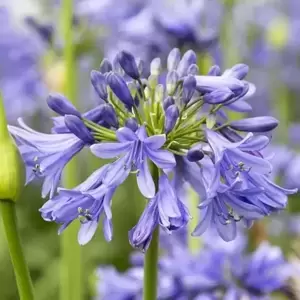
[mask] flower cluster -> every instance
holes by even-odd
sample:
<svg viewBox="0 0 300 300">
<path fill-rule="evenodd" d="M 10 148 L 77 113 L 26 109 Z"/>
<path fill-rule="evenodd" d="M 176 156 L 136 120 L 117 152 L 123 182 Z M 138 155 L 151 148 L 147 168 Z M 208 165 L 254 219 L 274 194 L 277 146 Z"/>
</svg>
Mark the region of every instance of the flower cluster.
<svg viewBox="0 0 300 300">
<path fill-rule="evenodd" d="M 219 1 L 211 0 L 196 0 L 190 1 L 182 0 L 178 0 L 174 3 L 166 0 L 156 0 L 148 1 L 134 0 L 118 2 L 114 1 L 107 1 L 81 0 L 77 2 L 77 16 L 86 18 L 91 25 L 107 29 L 101 31 L 102 43 L 105 55 L 112 59 L 116 53 L 121 50 L 125 50 L 138 55 L 148 63 L 152 59 L 157 56 L 165 58 L 170 50 L 174 47 L 190 47 L 200 50 L 204 50 L 211 49 L 211 47 L 218 39 L 221 8 Z"/>
<path fill-rule="evenodd" d="M 267 243 L 262 243 L 256 251 L 250 254 L 245 254 L 243 246 L 229 250 L 223 245 L 212 248 L 207 244 L 197 255 L 191 255 L 187 248 L 181 245 L 177 247 L 171 252 L 161 257 L 159 261 L 158 286 L 158 295 L 157 299 L 161 300 L 180 299 L 193 299 L 197 300 L 220 299 L 251 299 L 255 300 L 270 299 L 272 293 L 278 291 L 288 292 L 287 280 L 295 274 L 292 266 L 286 262 L 279 248 L 272 246 Z M 114 300 L 137 299 L 142 299 L 143 283 L 143 272 L 142 263 L 135 265 L 124 273 L 120 273 L 112 267 L 102 267 L 98 269 L 97 274 L 99 278 L 99 283 L 97 287 L 98 292 L 97 299 L 110 299 Z"/>
<path fill-rule="evenodd" d="M 41 79 L 41 75 L 39 71 L 39 59 L 44 50 L 43 46 L 38 39 L 16 26 L 11 19 L 9 12 L 5 7 L 0 6 L 0 21 L 1 25 L 0 34 L 0 55 L 1 59 L 0 78 L 0 88 L 3 95 L 7 116 L 9 120 L 14 120 L 21 115 L 32 115 L 36 110 L 38 106 L 38 98 L 46 96 L 46 89 Z"/>
<path fill-rule="evenodd" d="M 145 251 L 151 240 L 153 232 L 157 226 L 170 233 L 188 224 L 190 216 L 182 191 L 189 184 L 199 195 L 201 219 L 193 234 L 200 235 L 211 227 L 216 227 L 219 235 L 226 241 L 235 239 L 237 232 L 237 221 L 243 221 L 247 227 L 258 219 L 285 208 L 288 195 L 297 191 L 281 188 L 270 180 L 272 165 L 263 156 L 261 152 L 269 142 L 268 136 L 258 134 L 270 131 L 279 124 L 273 117 L 257 117 L 231 121 L 227 117 L 226 110 L 248 111 L 251 106 L 245 101 L 254 91 L 253 85 L 244 80 L 248 70 L 247 65 L 239 64 L 221 73 L 219 66 L 213 66 L 207 75 L 198 75 L 195 53 L 190 49 L 182 56 L 176 47 L 170 52 L 167 62 L 167 75 L 162 77 L 163 69 L 159 57 L 150 63 L 150 76 L 143 79 L 143 62 L 134 58 L 130 53 L 121 50 L 112 63 L 104 58 L 99 69 L 91 71 L 91 81 L 99 98 L 99 104 L 93 109 L 82 114 L 62 95 L 54 94 L 49 96 L 47 101 L 50 108 L 60 116 L 55 117 L 51 134 L 40 133 L 28 127 L 20 120 L 21 127 L 8 126 L 10 133 L 15 137 L 27 167 L 27 183 L 39 176 L 44 179 L 42 191 L 43 198 L 50 194 L 50 198 L 40 210 L 44 219 L 62 224 L 60 232 L 76 219 L 80 219 L 79 244 L 85 244 L 93 237 L 101 216 L 104 224 L 103 228 L 106 239 L 111 240 L 113 234 L 111 204 L 114 192 L 131 174 L 135 175 L 141 194 L 147 199 L 147 205 L 137 224 L 129 233 L 130 244 Z M 95 156 L 111 160 L 74 189 L 58 188 L 63 169 L 73 156 L 80 152 L 84 147 L 88 147 Z"/>
</svg>

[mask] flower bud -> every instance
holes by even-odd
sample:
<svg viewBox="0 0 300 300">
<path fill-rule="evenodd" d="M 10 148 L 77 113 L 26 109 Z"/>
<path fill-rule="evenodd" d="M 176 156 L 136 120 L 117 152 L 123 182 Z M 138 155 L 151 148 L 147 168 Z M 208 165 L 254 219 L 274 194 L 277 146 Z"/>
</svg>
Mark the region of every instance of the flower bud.
<svg viewBox="0 0 300 300">
<path fill-rule="evenodd" d="M 105 76 L 101 73 L 97 71 L 93 70 L 91 72 L 91 82 L 95 90 L 98 95 L 102 100 L 107 101 L 107 95 L 108 97 L 107 90 L 107 85 L 105 80 Z"/>
<path fill-rule="evenodd" d="M 64 119 L 66 127 L 70 130 L 70 132 L 77 136 L 80 139 L 84 142 L 88 144 L 93 143 L 94 141 L 94 139 L 92 135 L 81 119 L 76 116 L 72 115 L 66 115 Z"/>
<path fill-rule="evenodd" d="M 173 97 L 169 96 L 163 100 L 163 106 L 165 112 L 170 106 L 175 104 L 175 101 Z"/>
<path fill-rule="evenodd" d="M 236 78 L 240 80 L 244 79 L 247 75 L 249 71 L 249 67 L 245 64 L 237 64 L 232 67 L 232 68 L 225 71 L 222 75 L 224 77 L 232 77 Z"/>
<path fill-rule="evenodd" d="M 168 71 L 176 70 L 180 61 L 181 56 L 180 51 L 178 48 L 174 48 L 169 54 L 167 60 L 167 67 Z"/>
<path fill-rule="evenodd" d="M 218 104 L 226 102 L 228 100 L 234 96 L 234 94 L 229 88 L 225 87 L 223 88 L 221 88 L 217 89 L 210 93 L 205 94 L 203 97 L 203 101 L 210 104 Z"/>
<path fill-rule="evenodd" d="M 167 93 L 170 95 L 174 93 L 176 88 L 179 77 L 178 73 L 174 70 L 173 70 L 169 72 L 168 72 L 166 80 L 166 85 Z"/>
<path fill-rule="evenodd" d="M 158 84 L 155 89 L 155 93 L 154 98 L 156 103 L 157 102 L 161 103 L 163 100 L 164 92 L 164 88 L 162 84 Z"/>
<path fill-rule="evenodd" d="M 177 71 L 180 77 L 182 77 L 186 75 L 187 73 L 187 71 L 190 66 L 190 65 L 198 63 L 197 62 L 197 57 L 194 51 L 192 50 L 188 50 L 183 56 L 178 66 Z"/>
<path fill-rule="evenodd" d="M 191 64 L 193 65 L 190 65 L 187 71 L 187 75 L 198 75 L 199 73 L 199 67 L 195 64 Z"/>
<path fill-rule="evenodd" d="M 16 202 L 23 188 L 25 175 L 22 159 L 19 152 L 17 147 L 11 137 L 9 135 L 6 137 L 0 137 L 0 155 L 1 159 L 0 178 L 0 200 L 8 200 Z"/>
<path fill-rule="evenodd" d="M 99 117 L 103 120 L 108 124 L 116 128 L 117 128 L 119 124 L 118 121 L 114 108 L 109 104 L 103 104 L 101 105 L 100 106 Z"/>
<path fill-rule="evenodd" d="M 134 105 L 134 101 L 127 85 L 125 81 L 122 76 L 121 77 L 118 73 L 112 72 L 110 72 L 106 78 L 106 80 L 111 89 L 121 102 L 123 102 L 128 109 L 131 110 L 132 106 Z"/>
<path fill-rule="evenodd" d="M 70 115 L 74 115 L 80 118 L 81 116 L 80 112 L 78 111 L 72 103 L 67 100 L 67 98 L 62 95 L 57 93 L 53 93 L 48 96 L 47 101 L 48 106 L 55 112 L 60 115 L 63 116 L 67 114 Z"/>
<path fill-rule="evenodd" d="M 270 131 L 276 128 L 279 124 L 278 120 L 272 117 L 266 116 L 261 116 L 259 117 L 247 118 L 231 122 L 230 127 L 236 130 L 248 132 L 265 132 Z"/>
<path fill-rule="evenodd" d="M 134 132 L 138 129 L 138 124 L 136 119 L 134 118 L 128 118 L 125 123 L 125 126 L 130 129 Z"/>
<path fill-rule="evenodd" d="M 187 152 L 187 159 L 191 162 L 195 162 L 203 159 L 204 158 L 204 154 L 202 150 L 199 146 L 196 146 L 192 148 Z"/>
<path fill-rule="evenodd" d="M 161 59 L 159 58 L 154 58 L 151 62 L 150 67 L 150 71 L 151 75 L 157 76 L 160 75 L 162 68 L 161 63 Z"/>
<path fill-rule="evenodd" d="M 106 58 L 104 58 L 101 63 L 100 66 L 99 71 L 100 69 L 100 72 L 104 74 L 104 73 L 108 73 L 108 72 L 112 71 L 112 65 L 108 59 Z"/>
<path fill-rule="evenodd" d="M 165 132 L 168 133 L 173 129 L 176 123 L 179 116 L 179 111 L 178 107 L 174 104 L 174 105 L 169 106 L 167 110 L 166 109 L 165 118 Z"/>
<path fill-rule="evenodd" d="M 188 104 L 192 97 L 195 91 L 196 85 L 196 80 L 193 75 L 189 75 L 184 79 L 183 83 L 182 100 L 184 104 Z"/>
<path fill-rule="evenodd" d="M 213 65 L 215 66 L 212 66 L 208 72 L 208 75 L 213 76 L 219 76 L 221 75 L 221 71 L 219 66 L 217 65 Z"/>
<path fill-rule="evenodd" d="M 128 52 L 124 51 L 121 51 L 118 55 L 118 59 L 121 66 L 127 75 L 136 80 L 140 77 L 140 76 L 136 62 L 134 56 Z"/>
</svg>

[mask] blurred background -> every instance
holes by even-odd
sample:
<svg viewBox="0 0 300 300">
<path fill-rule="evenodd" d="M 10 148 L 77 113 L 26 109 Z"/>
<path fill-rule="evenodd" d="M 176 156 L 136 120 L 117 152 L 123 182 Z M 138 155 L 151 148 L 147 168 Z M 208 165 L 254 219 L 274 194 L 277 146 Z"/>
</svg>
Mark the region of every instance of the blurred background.
<svg viewBox="0 0 300 300">
<path fill-rule="evenodd" d="M 281 121 L 280 125 L 274 134 L 269 151 L 273 152 L 274 176 L 284 187 L 300 187 L 300 180 L 300 74 L 300 0 L 198 0 L 192 1 L 172 0 L 128 0 L 121 2 L 114 0 L 75 0 L 74 26 L 78 75 L 78 96 L 82 111 L 94 106 L 95 96 L 89 82 L 91 70 L 97 68 L 103 57 L 113 58 L 117 51 L 124 49 L 138 53 L 144 61 L 149 61 L 158 55 L 164 61 L 170 49 L 177 46 L 183 50 L 191 48 L 199 54 L 199 69 L 204 75 L 212 64 L 219 64 L 222 70 L 239 62 L 247 63 L 251 69 L 247 79 L 256 85 L 256 93 L 249 101 L 253 108 L 252 112 L 245 107 L 243 114 L 256 115 L 274 115 Z M 0 0 L 0 88 L 3 94 L 9 123 L 14 124 L 20 115 L 30 124 L 40 130 L 49 131 L 50 115 L 45 103 L 48 92 L 62 92 L 66 78 L 62 54 L 63 44 L 60 16 L 60 0 Z M 58 299 L 59 281 L 59 238 L 56 225 L 43 221 L 38 210 L 46 200 L 41 198 L 39 182 L 26 187 L 18 206 L 19 225 L 38 300 Z M 126 232 L 135 225 L 143 206 L 134 179 L 130 178 L 118 191 L 113 200 L 114 224 L 114 240 L 108 244 L 104 239 L 100 228 L 93 240 L 83 248 L 86 299 L 92 299 L 96 290 L 96 279 L 95 271 L 100 265 L 113 264 L 120 270 L 128 269 L 131 249 Z M 269 218 L 257 227 L 252 238 L 254 246 L 267 239 L 280 246 L 286 254 L 298 252 L 297 242 L 300 234 L 299 201 L 298 196 L 292 196 L 287 211 Z M 18 299 L 14 276 L 4 235 L 1 229 L 0 234 L 0 300 Z M 80 171 L 83 180 L 102 163 L 84 151 Z"/>
</svg>

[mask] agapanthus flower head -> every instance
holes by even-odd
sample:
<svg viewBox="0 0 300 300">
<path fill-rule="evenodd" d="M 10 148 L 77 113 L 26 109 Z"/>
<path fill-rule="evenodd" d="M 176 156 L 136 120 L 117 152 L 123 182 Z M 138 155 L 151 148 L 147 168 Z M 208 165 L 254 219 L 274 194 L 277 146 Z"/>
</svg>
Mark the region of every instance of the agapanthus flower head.
<svg viewBox="0 0 300 300">
<path fill-rule="evenodd" d="M 24 30 L 24 28 L 19 28 L 13 21 L 8 9 L 0 5 L 0 21 L 1 25 L 0 34 L 0 87 L 4 102 L 8 119 L 14 121 L 19 117 L 23 115 L 33 115 L 39 107 L 38 102 L 39 98 L 46 96 L 46 88 L 42 82 L 40 68 L 40 58 L 44 51 L 44 46 L 35 35 Z"/>
<path fill-rule="evenodd" d="M 196 64 L 196 54 L 190 49 L 181 57 L 176 49 L 171 51 L 168 58 L 168 79 L 164 84 L 160 79 L 164 69 L 163 62 L 159 58 L 152 60 L 150 76 L 146 77 L 138 70 L 138 60 L 130 53 L 121 52 L 111 64 L 105 58 L 100 69 L 92 72 L 91 81 L 100 99 L 99 104 L 93 109 L 82 114 L 61 95 L 53 94 L 48 99 L 48 105 L 61 116 L 53 117 L 54 123 L 51 134 L 41 134 L 20 123 L 23 128 L 9 126 L 9 130 L 17 140 L 28 170 L 28 182 L 37 175 L 44 178 L 43 197 L 50 193 L 50 200 L 42 207 L 42 216 L 48 221 L 54 221 L 61 224 L 63 229 L 74 220 L 79 219 L 82 224 L 78 240 L 82 245 L 91 239 L 102 216 L 105 223 L 104 232 L 109 241 L 112 237 L 111 215 L 110 207 L 114 191 L 130 176 L 135 176 L 140 192 L 148 201 L 137 225 L 129 233 L 129 241 L 135 247 L 146 251 L 154 231 L 158 226 L 170 234 L 186 225 L 191 218 L 183 196 L 185 187 L 190 185 L 199 195 L 199 207 L 202 211 L 200 222 L 193 234 L 198 236 L 212 226 L 225 241 L 234 240 L 237 234 L 237 224 L 240 220 L 249 227 L 256 220 L 285 208 L 288 194 L 295 193 L 294 189 L 284 189 L 273 183 L 270 177 L 272 166 L 260 151 L 269 144 L 269 138 L 263 135 L 253 134 L 271 130 L 279 123 L 272 117 L 262 117 L 231 122 L 226 115 L 226 109 L 242 109 L 247 105 L 246 98 L 253 94 L 254 88 L 244 78 L 249 69 L 241 63 L 223 72 L 211 72 L 207 75 L 189 73 L 190 68 Z M 92 153 L 100 158 L 112 160 L 91 176 L 83 184 L 72 190 L 61 190 L 55 196 L 62 170 L 71 158 L 85 147 L 89 147 Z M 243 135 L 243 130 L 249 134 Z"/>
</svg>

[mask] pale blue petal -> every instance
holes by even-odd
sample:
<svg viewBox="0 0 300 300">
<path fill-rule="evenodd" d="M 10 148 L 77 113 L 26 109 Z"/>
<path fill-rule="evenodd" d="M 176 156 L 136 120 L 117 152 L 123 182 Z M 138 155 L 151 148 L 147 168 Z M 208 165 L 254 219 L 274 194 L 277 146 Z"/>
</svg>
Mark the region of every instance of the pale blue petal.
<svg viewBox="0 0 300 300">
<path fill-rule="evenodd" d="M 123 143 L 128 142 L 132 142 L 137 140 L 138 138 L 136 134 L 130 129 L 128 127 L 124 127 L 122 128 L 121 128 L 116 131 L 116 135 L 119 142 Z"/>
<path fill-rule="evenodd" d="M 132 142 L 125 142 L 123 143 L 103 143 L 95 144 L 90 147 L 91 151 L 94 155 L 98 157 L 107 159 L 108 158 L 115 158 L 126 152 L 128 152 L 131 148 L 133 144 Z"/>
<path fill-rule="evenodd" d="M 145 158 L 140 166 L 137 176 L 137 183 L 140 190 L 144 197 L 145 196 L 147 198 L 153 198 L 155 195 L 155 185 L 149 169 L 149 166 L 147 160 Z"/>
<path fill-rule="evenodd" d="M 84 245 L 88 243 L 93 237 L 95 233 L 98 226 L 98 222 L 96 221 L 92 221 L 82 224 L 78 233 L 78 241 L 80 245 Z"/>
<path fill-rule="evenodd" d="M 162 134 L 160 135 L 150 136 L 144 140 L 144 144 L 151 149 L 154 150 L 160 149 L 164 144 L 166 141 L 166 135 Z"/>
<path fill-rule="evenodd" d="M 176 166 L 176 162 L 175 158 L 173 154 L 166 150 L 150 150 L 150 149 L 146 147 L 145 150 L 146 153 L 150 160 L 152 160 L 159 168 L 164 169 L 170 169 L 175 167 Z"/>
</svg>

